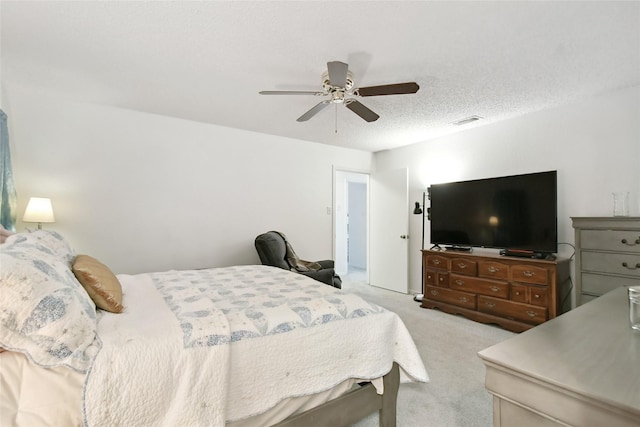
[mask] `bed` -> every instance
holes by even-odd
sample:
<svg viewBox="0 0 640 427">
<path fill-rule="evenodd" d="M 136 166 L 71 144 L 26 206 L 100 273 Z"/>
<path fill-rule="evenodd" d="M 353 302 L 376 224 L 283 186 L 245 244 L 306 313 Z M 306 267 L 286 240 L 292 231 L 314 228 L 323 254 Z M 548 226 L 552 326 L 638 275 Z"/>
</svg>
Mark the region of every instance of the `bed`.
<svg viewBox="0 0 640 427">
<path fill-rule="evenodd" d="M 161 425 L 246 427 L 263 425 L 294 426 L 346 426 L 375 411 L 380 411 L 380 425 L 395 426 L 395 403 L 399 383 L 410 381 L 427 382 L 428 376 L 411 336 L 397 315 L 359 297 L 322 284 L 304 276 L 273 267 L 255 265 L 117 276 L 95 258 L 76 254 L 64 238 L 54 231 L 39 231 L 11 236 L 0 248 L 2 306 L 0 313 L 0 362 L 0 425 L 133 426 Z"/>
</svg>

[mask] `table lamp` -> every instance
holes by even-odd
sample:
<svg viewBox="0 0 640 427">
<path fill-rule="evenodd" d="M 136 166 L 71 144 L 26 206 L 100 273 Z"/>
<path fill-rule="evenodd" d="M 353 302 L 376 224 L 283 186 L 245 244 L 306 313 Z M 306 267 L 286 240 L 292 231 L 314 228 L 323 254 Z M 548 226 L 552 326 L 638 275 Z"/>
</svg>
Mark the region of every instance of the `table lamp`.
<svg viewBox="0 0 640 427">
<path fill-rule="evenodd" d="M 38 230 L 42 230 L 42 223 L 53 223 L 55 220 L 51 200 L 48 198 L 31 197 L 27 205 L 23 218 L 23 222 L 33 222 L 38 223 Z"/>
</svg>

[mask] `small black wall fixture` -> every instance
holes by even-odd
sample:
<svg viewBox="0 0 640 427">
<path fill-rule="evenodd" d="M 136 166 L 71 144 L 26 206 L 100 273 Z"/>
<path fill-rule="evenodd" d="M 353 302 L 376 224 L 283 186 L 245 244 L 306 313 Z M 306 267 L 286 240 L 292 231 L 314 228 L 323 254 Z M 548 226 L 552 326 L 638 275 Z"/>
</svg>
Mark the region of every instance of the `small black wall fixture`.
<svg viewBox="0 0 640 427">
<path fill-rule="evenodd" d="M 415 203 L 415 207 L 413 213 L 414 214 L 422 214 L 423 212 L 423 211 L 420 206 L 420 202 L 416 201 Z"/>
</svg>

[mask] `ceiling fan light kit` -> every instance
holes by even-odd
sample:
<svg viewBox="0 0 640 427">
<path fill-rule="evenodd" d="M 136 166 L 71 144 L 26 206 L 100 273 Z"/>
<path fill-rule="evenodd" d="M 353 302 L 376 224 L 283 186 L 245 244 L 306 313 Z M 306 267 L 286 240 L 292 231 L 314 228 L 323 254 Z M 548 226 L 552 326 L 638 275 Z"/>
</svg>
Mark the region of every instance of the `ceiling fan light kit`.
<svg viewBox="0 0 640 427">
<path fill-rule="evenodd" d="M 390 95 L 409 94 L 416 93 L 419 89 L 419 85 L 414 82 L 401 83 L 355 88 L 352 74 L 348 68 L 348 64 L 338 61 L 327 62 L 327 71 L 321 75 L 322 91 L 260 91 L 260 95 L 305 95 L 324 96 L 329 97 L 316 105 L 297 119 L 298 122 L 303 122 L 308 120 L 324 109 L 330 104 L 343 104 L 350 110 L 367 122 L 376 121 L 380 116 L 353 97 L 359 97 Z"/>
</svg>

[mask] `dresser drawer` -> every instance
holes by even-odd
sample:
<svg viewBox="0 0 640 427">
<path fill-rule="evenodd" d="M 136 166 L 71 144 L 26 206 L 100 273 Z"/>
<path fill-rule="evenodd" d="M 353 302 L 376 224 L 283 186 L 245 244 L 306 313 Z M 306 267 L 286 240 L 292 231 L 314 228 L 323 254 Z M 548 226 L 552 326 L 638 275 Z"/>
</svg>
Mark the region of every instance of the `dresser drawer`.
<svg viewBox="0 0 640 427">
<path fill-rule="evenodd" d="M 477 275 L 477 268 L 478 266 L 476 262 L 467 259 L 459 258 L 455 258 L 451 260 L 451 272 L 456 273 L 473 276 Z"/>
<path fill-rule="evenodd" d="M 426 256 L 426 266 L 431 268 L 443 270 L 448 270 L 449 266 L 448 259 L 442 256 L 436 255 L 428 255 L 430 256 Z"/>
<path fill-rule="evenodd" d="M 581 249 L 593 249 L 611 251 L 633 252 L 640 253 L 640 231 L 610 230 L 581 230 L 580 235 Z"/>
<path fill-rule="evenodd" d="M 492 278 L 508 280 L 509 270 L 507 265 L 499 262 L 489 261 L 480 261 L 478 267 L 478 276 Z"/>
<path fill-rule="evenodd" d="M 549 303 L 549 288 L 545 286 L 529 286 L 529 298 L 528 303 L 538 306 L 547 307 Z"/>
<path fill-rule="evenodd" d="M 424 274 L 424 280 L 426 285 L 434 285 L 436 284 L 436 280 L 437 274 L 435 271 L 426 270 Z"/>
<path fill-rule="evenodd" d="M 449 273 L 438 272 L 437 274 L 437 278 L 436 285 L 444 287 L 449 287 Z"/>
<path fill-rule="evenodd" d="M 528 287 L 526 285 L 516 284 L 511 285 L 510 299 L 514 301 L 525 303 L 528 301 L 528 297 L 527 292 Z"/>
<path fill-rule="evenodd" d="M 445 288 L 433 287 L 428 286 L 426 290 L 425 297 L 432 300 L 439 301 L 447 303 L 472 310 L 476 310 L 476 296 L 472 294 L 453 290 Z"/>
<path fill-rule="evenodd" d="M 602 295 L 618 287 L 640 286 L 640 279 L 621 277 L 595 274 L 587 273 L 583 273 L 581 277 L 582 288 L 582 292 L 593 295 Z"/>
<path fill-rule="evenodd" d="M 541 267 L 525 265 L 513 265 L 510 270 L 511 272 L 511 280 L 517 282 L 529 283 L 545 285 L 549 283 L 549 274 L 547 269 Z"/>
<path fill-rule="evenodd" d="M 509 292 L 509 287 L 508 282 L 503 282 L 461 275 L 451 274 L 449 284 L 451 289 L 503 298 L 508 298 Z"/>
<path fill-rule="evenodd" d="M 549 303 L 549 294 L 550 292 L 549 287 L 545 286 L 518 284 L 513 284 L 511 287 L 510 299 L 517 302 L 533 304 L 533 305 L 547 307 Z"/>
<path fill-rule="evenodd" d="M 520 321 L 535 325 L 542 323 L 548 319 L 548 313 L 546 308 L 518 302 L 494 298 L 486 296 L 478 296 L 478 311 L 509 319 Z"/>
<path fill-rule="evenodd" d="M 606 253 L 592 252 L 584 251 L 581 257 L 581 268 L 583 271 L 598 272 L 625 275 L 640 277 L 640 255 Z"/>
</svg>

